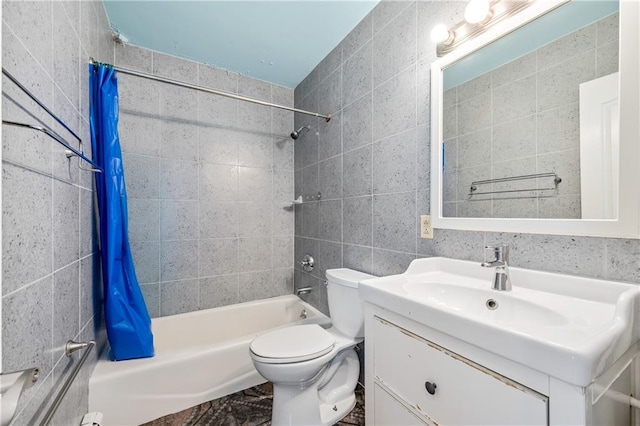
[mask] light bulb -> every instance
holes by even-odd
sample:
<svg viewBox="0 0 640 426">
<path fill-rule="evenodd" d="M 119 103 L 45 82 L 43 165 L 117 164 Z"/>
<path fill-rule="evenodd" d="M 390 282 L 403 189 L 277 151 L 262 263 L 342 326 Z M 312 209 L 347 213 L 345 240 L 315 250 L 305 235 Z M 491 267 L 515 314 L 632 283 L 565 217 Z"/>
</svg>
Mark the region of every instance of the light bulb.
<svg viewBox="0 0 640 426">
<path fill-rule="evenodd" d="M 445 24 L 438 24 L 432 29 L 431 34 L 431 38 L 434 43 L 441 43 L 447 41 L 451 36 L 450 32 Z"/>
<path fill-rule="evenodd" d="M 489 0 L 470 0 L 465 10 L 464 16 L 466 21 L 471 24 L 479 23 L 485 20 L 489 16 L 490 12 L 490 5 Z"/>
</svg>

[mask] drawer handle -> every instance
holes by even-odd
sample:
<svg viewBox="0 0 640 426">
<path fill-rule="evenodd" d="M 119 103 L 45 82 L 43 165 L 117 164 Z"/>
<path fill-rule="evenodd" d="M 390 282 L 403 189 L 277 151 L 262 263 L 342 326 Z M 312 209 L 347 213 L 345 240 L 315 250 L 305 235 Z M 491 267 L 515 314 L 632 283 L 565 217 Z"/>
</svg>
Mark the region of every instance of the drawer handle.
<svg viewBox="0 0 640 426">
<path fill-rule="evenodd" d="M 430 395 L 434 395 L 436 391 L 437 385 L 434 383 L 428 382 L 428 380 L 425 384 L 425 387 L 427 391 Z"/>
</svg>

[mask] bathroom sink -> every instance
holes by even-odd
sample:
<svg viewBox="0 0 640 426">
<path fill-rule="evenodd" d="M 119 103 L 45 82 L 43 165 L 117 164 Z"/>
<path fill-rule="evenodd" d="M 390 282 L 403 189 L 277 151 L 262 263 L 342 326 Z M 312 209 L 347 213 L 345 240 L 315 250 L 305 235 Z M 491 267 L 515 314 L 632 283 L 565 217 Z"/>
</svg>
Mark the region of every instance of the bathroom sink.
<svg viewBox="0 0 640 426">
<path fill-rule="evenodd" d="M 636 307 L 640 292 L 637 285 L 515 268 L 508 269 L 513 288 L 511 292 L 491 290 L 494 268 L 481 268 L 479 263 L 442 258 L 416 259 L 403 274 L 366 280 L 360 284 L 361 297 L 365 300 L 457 338 L 575 385 L 586 386 L 607 369 L 627 350 L 638 343 Z"/>
<path fill-rule="evenodd" d="M 494 322 L 498 325 L 514 328 L 525 327 L 535 321 L 536 325 L 553 326 L 559 326 L 569 322 L 569 318 L 549 308 L 544 303 L 536 303 L 525 298 L 530 297 L 536 297 L 535 293 L 525 289 L 499 293 L 488 288 L 483 289 L 453 284 L 446 284 L 436 281 L 407 282 L 402 286 L 409 296 L 452 312 L 489 322 Z"/>
</svg>

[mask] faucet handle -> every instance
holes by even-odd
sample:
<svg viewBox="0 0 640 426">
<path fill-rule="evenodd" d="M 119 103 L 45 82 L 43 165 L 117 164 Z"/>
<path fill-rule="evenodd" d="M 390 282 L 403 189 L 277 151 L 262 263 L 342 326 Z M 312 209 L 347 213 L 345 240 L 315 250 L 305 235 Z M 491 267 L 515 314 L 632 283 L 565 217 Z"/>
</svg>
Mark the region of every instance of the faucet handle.
<svg viewBox="0 0 640 426">
<path fill-rule="evenodd" d="M 486 251 L 487 250 L 491 250 L 495 256 L 495 258 L 492 262 L 498 261 L 499 262 L 504 262 L 508 261 L 509 250 L 509 246 L 507 245 L 500 245 L 498 246 L 485 246 Z"/>
</svg>

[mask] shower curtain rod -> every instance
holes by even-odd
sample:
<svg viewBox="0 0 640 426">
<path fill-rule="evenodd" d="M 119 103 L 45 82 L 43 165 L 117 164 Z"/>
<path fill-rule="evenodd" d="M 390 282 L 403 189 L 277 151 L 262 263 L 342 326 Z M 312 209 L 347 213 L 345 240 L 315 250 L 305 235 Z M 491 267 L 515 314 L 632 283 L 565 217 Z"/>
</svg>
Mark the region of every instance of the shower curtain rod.
<svg viewBox="0 0 640 426">
<path fill-rule="evenodd" d="M 248 102 L 265 106 L 273 107 L 298 113 L 322 118 L 329 122 L 331 118 L 330 114 L 325 115 L 309 111 L 268 102 L 226 92 L 195 85 L 188 83 L 140 72 L 126 68 L 109 64 L 103 64 L 118 72 L 144 78 L 162 82 L 176 86 L 192 89 L 208 93 Z M 93 65 L 101 64 L 90 57 L 89 63 Z"/>
</svg>

